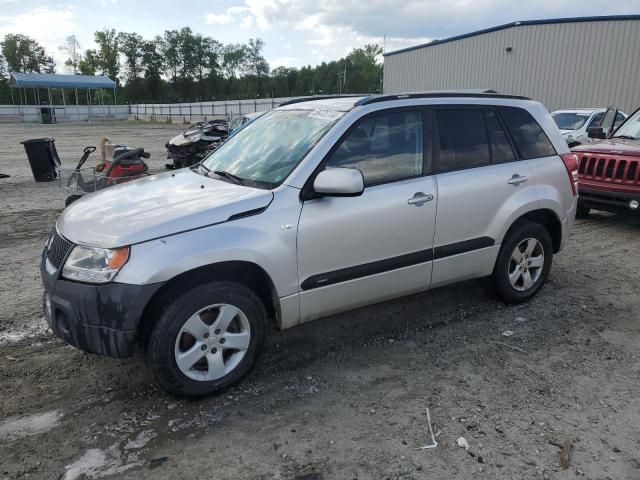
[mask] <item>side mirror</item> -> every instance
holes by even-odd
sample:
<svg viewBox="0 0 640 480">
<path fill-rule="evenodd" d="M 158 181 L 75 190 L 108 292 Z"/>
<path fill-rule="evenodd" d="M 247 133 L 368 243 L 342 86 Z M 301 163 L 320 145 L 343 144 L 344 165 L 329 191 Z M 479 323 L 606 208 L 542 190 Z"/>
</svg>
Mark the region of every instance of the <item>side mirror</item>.
<svg viewBox="0 0 640 480">
<path fill-rule="evenodd" d="M 602 127 L 591 127 L 587 129 L 587 136 L 590 138 L 600 139 L 604 139 L 608 138 L 606 133 Z"/>
<path fill-rule="evenodd" d="M 602 138 L 607 138 L 613 134 L 615 121 L 618 112 L 617 108 L 613 107 L 608 107 L 599 126 L 603 131 L 606 136 Z"/>
<path fill-rule="evenodd" d="M 364 180 L 361 171 L 353 168 L 329 168 L 319 173 L 314 180 L 313 187 L 315 193 L 321 196 L 336 197 L 340 197 L 357 196 L 361 195 L 364 189 Z"/>
</svg>

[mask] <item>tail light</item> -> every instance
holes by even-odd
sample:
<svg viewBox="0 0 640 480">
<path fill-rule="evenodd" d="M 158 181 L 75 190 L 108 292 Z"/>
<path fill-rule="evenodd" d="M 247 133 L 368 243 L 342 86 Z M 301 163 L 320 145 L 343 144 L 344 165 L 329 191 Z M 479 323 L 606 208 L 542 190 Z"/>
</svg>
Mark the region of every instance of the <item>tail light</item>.
<svg viewBox="0 0 640 480">
<path fill-rule="evenodd" d="M 578 176 L 579 160 L 577 155 L 573 153 L 565 153 L 560 155 L 563 162 L 567 171 L 574 196 L 577 195 L 578 189 Z"/>
</svg>

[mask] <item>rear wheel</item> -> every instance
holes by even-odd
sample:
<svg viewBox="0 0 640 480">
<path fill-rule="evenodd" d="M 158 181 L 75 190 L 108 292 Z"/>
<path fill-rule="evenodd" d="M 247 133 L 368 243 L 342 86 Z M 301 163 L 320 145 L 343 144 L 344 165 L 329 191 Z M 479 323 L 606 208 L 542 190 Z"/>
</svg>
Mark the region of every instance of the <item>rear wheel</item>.
<svg viewBox="0 0 640 480">
<path fill-rule="evenodd" d="M 498 296 L 507 303 L 522 303 L 533 297 L 540 289 L 548 276 L 552 263 L 553 250 L 551 238 L 547 230 L 540 224 L 526 220 L 520 220 L 512 228 L 503 242 L 493 273 L 493 279 Z"/>
<path fill-rule="evenodd" d="M 160 309 L 160 317 L 151 332 L 147 346 L 147 360 L 158 383 L 171 394 L 181 397 L 196 398 L 220 392 L 239 380 L 250 370 L 261 349 L 265 333 L 266 314 L 263 304 L 253 292 L 242 285 L 230 282 L 211 282 L 188 290 L 170 299 Z"/>
</svg>

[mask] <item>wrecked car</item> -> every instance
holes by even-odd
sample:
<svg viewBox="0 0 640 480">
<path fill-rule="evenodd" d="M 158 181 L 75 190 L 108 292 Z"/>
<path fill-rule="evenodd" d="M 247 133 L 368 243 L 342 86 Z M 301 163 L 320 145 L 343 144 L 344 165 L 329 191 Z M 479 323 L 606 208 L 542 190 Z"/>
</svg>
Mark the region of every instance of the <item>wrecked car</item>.
<svg viewBox="0 0 640 480">
<path fill-rule="evenodd" d="M 222 142 L 228 136 L 228 123 L 224 120 L 213 120 L 206 122 L 199 122 L 189 127 L 182 133 L 175 136 L 165 145 L 167 149 L 167 158 L 171 161 L 164 166 L 168 169 L 177 169 L 194 165 L 199 162 Z"/>
</svg>

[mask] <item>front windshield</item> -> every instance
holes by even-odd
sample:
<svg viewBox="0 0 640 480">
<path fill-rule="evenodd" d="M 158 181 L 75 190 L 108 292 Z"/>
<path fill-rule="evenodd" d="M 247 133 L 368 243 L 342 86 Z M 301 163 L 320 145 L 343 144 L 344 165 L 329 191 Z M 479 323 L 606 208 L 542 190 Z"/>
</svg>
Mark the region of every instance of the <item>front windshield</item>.
<svg viewBox="0 0 640 480">
<path fill-rule="evenodd" d="M 640 110 L 639 110 L 628 119 L 625 122 L 619 129 L 615 131 L 614 137 L 624 137 L 636 139 L 640 139 Z"/>
<path fill-rule="evenodd" d="M 575 112 L 560 112 L 556 113 L 552 113 L 552 117 L 560 130 L 577 130 L 583 127 L 590 115 L 589 113 Z"/>
<path fill-rule="evenodd" d="M 232 175 L 238 180 L 250 184 L 270 188 L 282 182 L 315 144 L 344 113 L 330 110 L 320 110 L 278 110 L 268 113 L 246 126 L 229 139 L 203 161 L 203 165 L 212 172 L 225 172 Z"/>
</svg>

